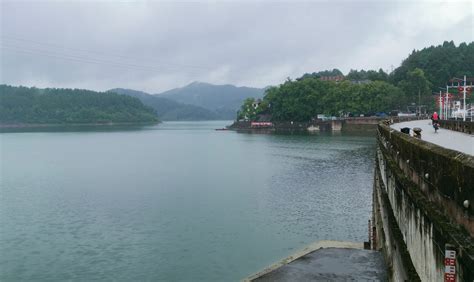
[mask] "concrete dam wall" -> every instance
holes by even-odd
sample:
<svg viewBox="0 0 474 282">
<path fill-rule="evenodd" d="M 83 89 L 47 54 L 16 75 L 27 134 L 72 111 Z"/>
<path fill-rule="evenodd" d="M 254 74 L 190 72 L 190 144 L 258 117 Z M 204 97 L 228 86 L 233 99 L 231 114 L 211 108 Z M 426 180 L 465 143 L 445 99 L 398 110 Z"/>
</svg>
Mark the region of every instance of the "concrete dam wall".
<svg viewBox="0 0 474 282">
<path fill-rule="evenodd" d="M 388 125 L 380 123 L 377 129 L 377 146 L 373 196 L 373 212 L 370 248 L 382 251 L 389 266 L 389 276 L 392 281 L 445 281 L 445 263 L 454 265 L 456 281 L 474 281 L 474 157 L 420 140 L 392 129 Z M 446 249 L 456 251 L 455 260 L 445 260 L 446 255 L 452 253 Z"/>
<path fill-rule="evenodd" d="M 251 121 L 236 121 L 228 128 L 232 130 L 261 133 L 266 133 L 281 132 L 285 133 L 292 132 L 307 132 L 312 133 L 316 132 L 341 131 L 375 131 L 378 124 L 382 119 L 378 117 L 359 117 L 355 118 L 348 118 L 329 120 L 316 120 L 305 122 L 281 121 L 277 121 L 269 122 L 268 125 L 262 126 L 253 126 Z"/>
</svg>

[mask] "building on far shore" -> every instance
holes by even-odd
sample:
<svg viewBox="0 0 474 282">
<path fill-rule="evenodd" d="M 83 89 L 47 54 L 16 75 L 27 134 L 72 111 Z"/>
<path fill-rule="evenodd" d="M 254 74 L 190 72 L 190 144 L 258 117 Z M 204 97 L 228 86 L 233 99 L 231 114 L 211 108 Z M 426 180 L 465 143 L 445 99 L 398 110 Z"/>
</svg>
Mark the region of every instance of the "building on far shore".
<svg viewBox="0 0 474 282">
<path fill-rule="evenodd" d="M 325 81 L 333 81 L 338 82 L 344 80 L 344 76 L 343 75 L 340 75 L 336 76 L 322 76 L 321 75 L 320 80 Z"/>
<path fill-rule="evenodd" d="M 255 100 L 252 104 L 252 107 L 256 110 L 260 105 L 262 102 L 262 100 L 260 99 Z"/>
<path fill-rule="evenodd" d="M 357 80 L 351 80 L 351 83 L 356 84 L 366 84 L 372 82 L 371 80 L 367 79 L 361 79 Z"/>
</svg>

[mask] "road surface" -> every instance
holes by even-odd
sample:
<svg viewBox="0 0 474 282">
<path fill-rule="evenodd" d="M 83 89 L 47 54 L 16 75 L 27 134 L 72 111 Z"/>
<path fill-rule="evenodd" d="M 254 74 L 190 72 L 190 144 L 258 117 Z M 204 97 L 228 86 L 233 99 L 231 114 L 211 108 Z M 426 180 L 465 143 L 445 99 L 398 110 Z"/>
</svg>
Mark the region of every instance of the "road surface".
<svg viewBox="0 0 474 282">
<path fill-rule="evenodd" d="M 391 128 L 398 130 L 402 128 L 406 127 L 410 128 L 410 135 L 413 135 L 412 128 L 418 127 L 422 129 L 421 135 L 421 139 L 425 141 L 430 142 L 443 147 L 465 153 L 474 156 L 474 135 L 449 130 L 440 128 L 436 134 L 431 124 L 431 120 L 417 120 L 413 121 L 392 124 Z"/>
</svg>

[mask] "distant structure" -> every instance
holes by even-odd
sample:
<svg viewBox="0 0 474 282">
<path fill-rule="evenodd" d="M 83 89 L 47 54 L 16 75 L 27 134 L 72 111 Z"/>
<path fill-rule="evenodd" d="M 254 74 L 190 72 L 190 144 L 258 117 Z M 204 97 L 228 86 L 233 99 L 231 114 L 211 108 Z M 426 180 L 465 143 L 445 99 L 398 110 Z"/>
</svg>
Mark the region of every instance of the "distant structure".
<svg viewBox="0 0 474 282">
<path fill-rule="evenodd" d="M 462 118 L 465 122 L 467 118 L 473 120 L 473 112 L 474 108 L 473 105 L 466 104 L 466 99 L 468 102 L 474 88 L 474 78 L 469 78 L 464 75 L 464 79 L 457 78 L 453 78 L 449 80 L 447 84 L 445 93 L 439 92 L 439 96 L 434 98 L 439 109 L 441 119 Z"/>
<path fill-rule="evenodd" d="M 262 100 L 260 99 L 255 100 L 252 104 L 252 107 L 256 110 L 260 105 L 262 102 Z"/>
<path fill-rule="evenodd" d="M 333 81 L 338 82 L 344 80 L 344 76 L 340 75 L 336 76 L 322 76 L 321 75 L 320 80 L 325 81 Z"/>
<path fill-rule="evenodd" d="M 454 86 L 458 87 L 463 86 L 462 84 L 462 80 L 458 78 L 453 78 L 448 81 L 450 86 Z M 474 86 L 474 77 L 466 77 L 467 86 Z"/>
<path fill-rule="evenodd" d="M 367 79 L 363 79 L 359 80 L 351 80 L 351 83 L 354 84 L 366 84 L 371 82 L 371 80 Z"/>
</svg>

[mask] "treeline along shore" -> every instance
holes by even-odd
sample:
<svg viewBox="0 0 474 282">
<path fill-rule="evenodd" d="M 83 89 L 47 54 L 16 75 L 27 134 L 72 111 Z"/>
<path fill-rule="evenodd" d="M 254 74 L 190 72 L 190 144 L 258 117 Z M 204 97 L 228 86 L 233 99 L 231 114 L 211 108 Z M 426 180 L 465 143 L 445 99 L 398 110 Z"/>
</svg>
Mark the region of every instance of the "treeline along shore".
<svg viewBox="0 0 474 282">
<path fill-rule="evenodd" d="M 142 92 L 123 89 L 114 89 L 104 92 L 77 89 L 35 88 L 0 85 L 0 128 L 11 127 L 39 127 L 63 125 L 104 125 L 157 123 L 159 117 L 164 120 L 192 120 L 215 119 L 219 116 L 228 117 L 241 102 L 244 94 L 246 98 L 237 114 L 237 122 L 242 122 L 238 126 L 243 127 L 246 122 L 272 122 L 276 127 L 287 128 L 295 128 L 295 123 L 312 123 L 322 116 L 330 119 L 367 116 L 385 116 L 398 112 L 404 112 L 416 109 L 420 113 L 422 108 L 426 114 L 437 109 L 439 87 L 444 87 L 454 77 L 468 76 L 471 85 L 474 81 L 474 62 L 474 42 L 462 43 L 457 46 L 451 41 L 446 41 L 441 45 L 428 47 L 411 53 L 398 68 L 389 73 L 382 70 L 351 70 L 345 77 L 339 69 L 307 73 L 293 80 L 289 79 L 277 86 L 266 88 L 262 98 L 262 89 L 244 89 L 228 86 L 214 87 L 208 84 L 194 83 L 187 86 L 184 94 L 178 90 L 163 94 L 179 100 L 197 94 L 206 101 L 206 106 L 214 109 L 204 109 L 204 105 L 186 105 Z M 474 101 L 472 95 L 467 95 L 466 104 L 472 105 Z M 326 122 L 317 121 L 319 130 L 324 130 Z M 452 95 L 459 97 L 459 91 L 454 89 Z M 315 131 L 315 126 L 300 125 Z M 253 126 L 267 131 L 268 126 Z M 217 107 L 222 104 L 230 104 L 224 109 Z M 226 96 L 226 99 L 216 99 L 221 96 Z M 331 127 L 337 126 L 333 121 Z M 227 91 L 231 94 L 222 95 Z"/>
<path fill-rule="evenodd" d="M 44 89 L 24 87 L 18 87 L 6 85 L 0 85 L 0 127 L 5 128 L 32 127 L 87 125 L 114 125 L 137 124 L 150 124 L 157 123 L 158 119 L 155 111 L 151 108 L 143 105 L 141 101 L 133 97 L 111 93 L 77 89 L 64 89 L 48 88 Z"/>
<path fill-rule="evenodd" d="M 237 121 L 272 122 L 276 124 L 290 121 L 308 123 L 322 116 L 338 118 L 368 116 L 386 116 L 394 113 L 406 112 L 428 113 L 440 108 L 435 104 L 439 99 L 439 86 L 446 90 L 446 85 L 455 77 L 467 76 L 472 84 L 474 73 L 474 65 L 470 62 L 474 62 L 474 42 L 462 43 L 457 46 L 451 41 L 446 41 L 441 45 L 428 47 L 418 51 L 413 51 L 402 63 L 399 67 L 389 73 L 382 70 L 351 70 L 345 77 L 340 70 L 336 69 L 305 74 L 293 80 L 289 78 L 278 86 L 267 88 L 263 99 L 248 98 L 242 105 L 237 115 Z M 467 95 L 466 104 L 472 104 L 474 100 L 471 95 Z M 457 89 L 453 89 L 452 95 L 459 98 L 461 94 Z"/>
</svg>

